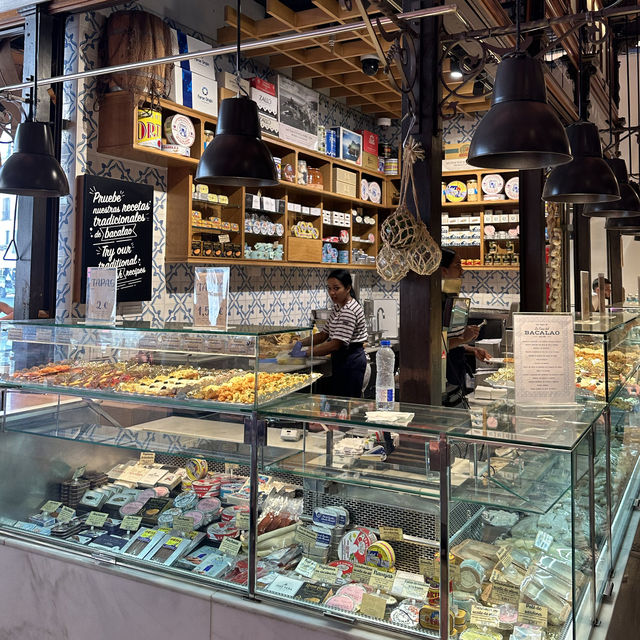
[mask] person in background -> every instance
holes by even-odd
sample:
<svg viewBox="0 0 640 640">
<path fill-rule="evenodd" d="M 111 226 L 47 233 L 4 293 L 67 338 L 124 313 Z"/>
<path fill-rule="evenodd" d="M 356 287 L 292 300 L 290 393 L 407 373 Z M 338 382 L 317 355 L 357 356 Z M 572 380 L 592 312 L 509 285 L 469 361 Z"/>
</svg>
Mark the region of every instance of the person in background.
<svg viewBox="0 0 640 640">
<path fill-rule="evenodd" d="M 592 287 L 594 294 L 592 297 L 592 311 L 599 311 L 599 278 L 595 278 L 592 284 Z M 604 279 L 605 287 L 605 300 L 610 303 L 611 301 L 612 290 L 611 289 L 611 281 L 607 278 Z"/>
<path fill-rule="evenodd" d="M 352 278 L 348 271 L 339 268 L 330 272 L 327 279 L 327 289 L 334 306 L 330 316 L 323 330 L 296 344 L 291 355 L 307 354 L 301 349 L 310 345 L 313 339 L 313 356 L 331 355 L 332 373 L 330 381 L 329 395 L 357 398 L 361 398 L 367 360 L 363 345 L 367 338 L 365 315 L 361 305 L 355 298 L 352 289 Z"/>
<path fill-rule="evenodd" d="M 449 388 L 443 403 L 449 406 L 454 406 L 459 403 L 461 396 L 466 394 L 466 387 L 465 382 L 467 370 L 465 357 L 469 354 L 482 361 L 487 361 L 492 356 L 484 349 L 469 344 L 476 340 L 480 332 L 480 327 L 473 325 L 467 325 L 447 334 L 447 352 L 446 377 Z M 451 249 L 443 248 L 440 266 L 442 281 L 443 303 L 443 313 L 447 302 L 447 298 L 457 297 L 460 292 L 463 270 L 460 256 Z"/>
</svg>

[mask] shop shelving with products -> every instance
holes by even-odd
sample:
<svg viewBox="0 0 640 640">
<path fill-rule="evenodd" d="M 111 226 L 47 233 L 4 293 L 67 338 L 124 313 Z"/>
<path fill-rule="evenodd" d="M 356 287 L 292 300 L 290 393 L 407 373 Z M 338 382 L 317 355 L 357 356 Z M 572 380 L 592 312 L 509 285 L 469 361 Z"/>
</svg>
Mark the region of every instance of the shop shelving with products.
<svg viewBox="0 0 640 640">
<path fill-rule="evenodd" d="M 228 203 L 208 203 L 192 198 L 195 169 L 205 146 L 205 131 L 215 129 L 216 118 L 163 100 L 157 102 L 164 116 L 176 113 L 188 116 L 194 124 L 196 135 L 190 158 L 140 145 L 137 140 L 139 105 L 150 107 L 131 93 L 115 92 L 104 96 L 99 115 L 99 152 L 168 167 L 167 251 L 165 261 L 198 264 L 228 263 L 241 265 L 270 264 L 271 260 L 256 259 L 254 255 L 245 256 L 245 246 L 254 247 L 256 242 L 279 242 L 279 236 L 252 237 L 252 232 L 246 232 L 246 217 L 256 212 L 245 206 L 245 196 L 252 193 L 244 189 L 220 188 L 213 191 L 228 198 Z M 254 194 L 294 203 L 314 201 L 325 211 L 352 215 L 354 211 L 365 212 L 377 222 L 364 230 L 374 235 L 374 242 L 356 242 L 367 256 L 376 257 L 378 244 L 378 224 L 391 210 L 392 189 L 389 178 L 381 173 L 289 143 L 268 135 L 262 136 L 275 158 L 279 158 L 281 178 L 277 186 L 264 188 Z M 316 245 L 306 245 L 289 233 L 298 218 L 285 206 L 284 215 L 277 222 L 285 227 L 283 262 L 291 266 L 332 266 L 337 263 L 324 263 Z M 200 211 L 205 220 L 218 219 L 239 226 L 237 231 L 193 224 L 192 211 Z M 218 235 L 229 236 L 230 249 L 222 248 L 222 255 L 216 255 L 219 249 L 208 247 L 214 255 L 206 255 L 203 248 L 198 255 L 194 255 L 193 242 L 221 244 Z M 352 240 L 354 229 L 352 225 L 347 228 L 349 236 L 348 243 L 341 243 L 349 253 L 349 267 L 357 269 L 375 269 L 375 264 L 354 263 Z M 377 182 L 380 202 L 372 202 L 362 189 L 364 182 Z M 316 169 L 312 185 L 303 170 L 306 162 L 307 169 Z M 348 190 L 338 177 L 349 176 Z"/>
<path fill-rule="evenodd" d="M 465 268 L 472 270 L 519 270 L 519 264 L 512 256 L 519 256 L 519 238 L 515 235 L 497 238 L 488 237 L 485 230 L 488 225 L 498 225 L 497 232 L 507 232 L 511 229 L 515 229 L 519 223 L 517 210 L 519 199 L 489 200 L 483 199 L 482 186 L 483 177 L 496 172 L 459 170 L 461 171 L 443 171 L 443 184 L 447 184 L 454 180 L 465 182 L 472 180 L 476 181 L 477 189 L 477 200 L 471 201 L 465 200 L 458 202 L 444 201 L 444 194 L 442 205 L 443 220 L 441 225 L 452 227 L 451 231 L 463 229 L 469 231 L 469 237 L 474 233 L 480 237 L 473 244 L 447 243 L 442 246 L 450 246 L 460 253 Z M 506 220 L 496 221 L 492 219 L 494 212 L 506 210 L 502 216 Z M 517 176 L 517 172 L 500 172 L 506 183 L 509 178 Z M 499 257 L 494 259 L 509 261 L 504 263 L 492 263 L 494 255 Z M 495 243 L 495 247 L 488 243 Z"/>
</svg>

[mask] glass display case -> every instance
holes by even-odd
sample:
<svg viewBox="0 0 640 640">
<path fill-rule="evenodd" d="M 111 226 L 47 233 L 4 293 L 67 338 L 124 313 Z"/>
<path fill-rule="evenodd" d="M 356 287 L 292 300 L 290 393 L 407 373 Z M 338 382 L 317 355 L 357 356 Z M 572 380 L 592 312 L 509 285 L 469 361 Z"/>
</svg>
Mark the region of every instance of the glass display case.
<svg viewBox="0 0 640 640">
<path fill-rule="evenodd" d="M 594 425 L 602 414 L 604 403 L 591 403 L 557 410 L 547 407 L 503 414 L 488 410 L 481 425 L 466 411 L 402 404 L 393 412 L 378 412 L 370 401 L 301 396 L 286 398 L 263 409 L 268 418 L 266 432 L 278 429 L 297 431 L 298 450 L 275 453 L 271 445 L 261 449 L 272 461 L 260 460 L 262 474 L 285 474 L 303 487 L 303 508 L 296 536 L 301 547 L 278 568 L 264 566 L 255 586 L 260 597 L 298 604 L 340 619 L 376 625 L 389 630 L 432 637 L 488 640 L 527 636 L 526 624 L 534 623 L 561 638 L 588 638 L 597 605 L 594 565 L 595 528 L 593 491 Z M 441 584 L 448 584 L 449 598 L 441 598 Z"/>
<path fill-rule="evenodd" d="M 130 322 L 119 326 L 89 326 L 79 322 L 72 324 L 56 324 L 51 321 L 2 322 L 0 345 L 0 379 L 4 385 L 34 390 L 59 390 L 66 393 L 71 390 L 80 397 L 134 399 L 144 398 L 146 403 L 170 401 L 176 404 L 201 405 L 204 409 L 213 407 L 248 410 L 308 386 L 319 376 L 311 371 L 312 360 L 291 357 L 290 353 L 296 341 L 311 336 L 311 328 L 238 327 L 226 332 L 208 331 L 185 324 L 171 323 L 155 326 L 145 323 Z"/>
</svg>

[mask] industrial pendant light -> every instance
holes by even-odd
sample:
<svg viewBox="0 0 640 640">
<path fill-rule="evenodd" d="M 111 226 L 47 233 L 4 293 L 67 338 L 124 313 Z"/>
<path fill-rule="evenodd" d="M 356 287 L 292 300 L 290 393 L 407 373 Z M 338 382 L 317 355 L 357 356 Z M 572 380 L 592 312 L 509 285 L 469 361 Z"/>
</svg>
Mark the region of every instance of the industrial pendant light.
<svg viewBox="0 0 640 640">
<path fill-rule="evenodd" d="M 37 113 L 37 80 L 38 72 L 37 63 L 38 53 L 39 9 L 36 9 L 34 84 L 30 91 L 28 120 L 18 125 L 14 141 L 14 151 L 0 169 L 0 193 L 14 194 L 20 196 L 43 197 L 61 197 L 69 194 L 68 180 L 60 164 L 54 155 L 53 137 L 48 123 L 34 121 Z"/>
<path fill-rule="evenodd" d="M 467 162 L 473 166 L 492 169 L 533 169 L 554 166 L 569 162 L 571 158 L 568 140 L 561 122 L 546 101 L 546 90 L 542 64 L 520 50 L 520 0 L 516 4 L 516 50 L 504 57 L 497 67 L 491 108 L 477 126 L 471 142 Z"/>
<path fill-rule="evenodd" d="M 619 231 L 624 235 L 634 235 L 640 232 L 640 211 L 637 215 L 623 218 L 610 218 L 606 221 L 605 228 L 606 230 Z"/>
<path fill-rule="evenodd" d="M 240 0 L 237 1 L 237 42 L 236 75 L 239 93 L 246 93 L 235 98 L 227 98 L 221 102 L 215 137 L 206 147 L 197 167 L 195 182 L 210 185 L 261 187 L 277 185 L 278 180 L 273 157 L 267 146 L 262 140 L 257 105 L 240 86 L 240 50 L 241 38 L 240 23 L 241 19 Z"/>
<path fill-rule="evenodd" d="M 587 204 L 583 210 L 583 215 L 587 217 L 596 217 L 621 218 L 640 215 L 640 200 L 636 192 L 629 183 L 625 161 L 621 158 L 605 159 L 605 161 L 612 170 L 617 180 L 620 192 L 620 199 L 612 202 L 602 202 Z"/>
<path fill-rule="evenodd" d="M 603 159 L 598 129 L 596 125 L 587 121 L 583 111 L 582 88 L 583 71 L 582 56 L 582 39 L 583 33 L 581 27 L 579 35 L 578 76 L 578 111 L 579 121 L 568 126 L 566 130 L 573 160 L 552 170 L 545 184 L 542 197 L 544 201 L 575 203 L 581 204 L 616 201 L 620 199 L 619 186 L 612 170 Z"/>
</svg>

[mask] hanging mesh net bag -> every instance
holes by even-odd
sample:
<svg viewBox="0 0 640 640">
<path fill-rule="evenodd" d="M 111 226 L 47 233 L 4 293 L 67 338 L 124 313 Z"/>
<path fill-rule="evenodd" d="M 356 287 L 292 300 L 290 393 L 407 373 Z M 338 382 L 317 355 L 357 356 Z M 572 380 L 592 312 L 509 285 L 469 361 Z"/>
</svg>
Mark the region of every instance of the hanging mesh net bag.
<svg viewBox="0 0 640 640">
<path fill-rule="evenodd" d="M 376 269 L 381 278 L 389 282 L 398 282 L 408 274 L 409 270 L 404 252 L 393 248 L 387 245 L 383 245 L 379 251 L 376 262 Z"/>
</svg>

